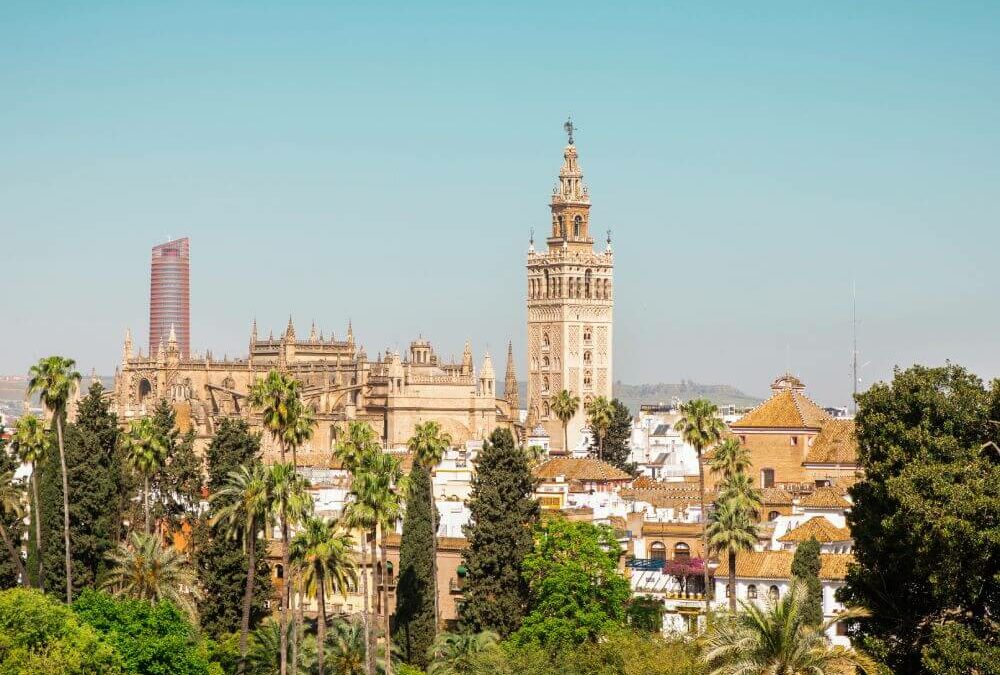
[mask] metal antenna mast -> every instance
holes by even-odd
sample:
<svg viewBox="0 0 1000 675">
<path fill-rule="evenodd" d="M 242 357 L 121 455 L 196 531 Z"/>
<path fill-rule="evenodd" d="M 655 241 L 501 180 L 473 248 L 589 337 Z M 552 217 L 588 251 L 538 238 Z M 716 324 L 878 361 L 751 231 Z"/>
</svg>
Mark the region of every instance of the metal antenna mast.
<svg viewBox="0 0 1000 675">
<path fill-rule="evenodd" d="M 857 336 L 856 288 L 856 281 L 852 281 L 852 318 L 853 340 L 852 360 L 853 388 L 852 407 L 855 414 L 857 413 L 857 404 L 856 399 L 858 392 L 858 359 Z"/>
</svg>

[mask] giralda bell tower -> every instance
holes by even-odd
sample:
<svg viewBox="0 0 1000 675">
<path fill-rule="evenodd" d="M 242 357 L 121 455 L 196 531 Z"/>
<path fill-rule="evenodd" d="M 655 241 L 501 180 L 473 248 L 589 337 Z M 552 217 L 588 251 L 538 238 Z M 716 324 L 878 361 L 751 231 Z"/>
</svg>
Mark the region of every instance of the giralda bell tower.
<svg viewBox="0 0 1000 675">
<path fill-rule="evenodd" d="M 561 390 L 567 390 L 580 399 L 581 406 L 568 425 L 567 433 L 569 450 L 579 445 L 586 422 L 585 405 L 598 396 L 612 397 L 612 363 L 613 257 L 609 231 L 605 250 L 597 253 L 591 233 L 589 192 L 584 184 L 573 136 L 574 127 L 568 120 L 564 127 L 569 137 L 558 182 L 550 199 L 551 229 L 544 251 L 536 251 L 533 236 L 527 256 L 528 287 L 528 347 L 529 363 L 528 402 L 529 424 L 543 423 L 549 434 L 553 451 L 566 452 L 562 424 L 552 411 L 552 401 Z"/>
</svg>

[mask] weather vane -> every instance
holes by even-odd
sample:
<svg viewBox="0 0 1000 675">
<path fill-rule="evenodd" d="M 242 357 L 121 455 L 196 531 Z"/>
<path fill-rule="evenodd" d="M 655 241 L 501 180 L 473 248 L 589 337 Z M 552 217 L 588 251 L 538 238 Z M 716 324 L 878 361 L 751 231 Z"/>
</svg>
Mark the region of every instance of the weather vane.
<svg viewBox="0 0 1000 675">
<path fill-rule="evenodd" d="M 566 122 L 563 126 L 568 136 L 568 141 L 569 145 L 574 145 L 574 139 L 573 135 L 576 128 L 572 122 L 571 118 L 568 118 Z"/>
</svg>

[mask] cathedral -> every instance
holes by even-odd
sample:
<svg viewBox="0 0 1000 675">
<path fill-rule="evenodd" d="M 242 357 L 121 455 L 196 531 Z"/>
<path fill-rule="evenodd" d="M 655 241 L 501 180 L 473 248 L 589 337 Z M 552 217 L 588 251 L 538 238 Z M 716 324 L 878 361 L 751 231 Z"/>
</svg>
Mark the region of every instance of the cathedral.
<svg viewBox="0 0 1000 675">
<path fill-rule="evenodd" d="M 171 402 L 183 427 L 193 429 L 201 447 L 210 439 L 222 417 L 241 417 L 261 429 L 260 412 L 249 409 L 247 398 L 252 383 L 274 368 L 289 373 L 302 383 L 302 395 L 317 421 L 312 440 L 298 455 L 303 465 L 324 466 L 347 422 L 359 419 L 370 423 L 388 449 L 404 446 L 418 423 L 436 420 L 458 445 L 485 439 L 498 425 L 510 427 L 522 441 L 541 424 L 557 451 L 564 451 L 562 424 L 551 411 L 551 399 L 564 388 L 580 398 L 581 408 L 568 425 L 569 446 L 578 444 L 585 422 L 584 405 L 597 396 L 611 397 L 612 303 L 612 254 L 609 235 L 606 250 L 597 253 L 590 232 L 590 200 L 577 159 L 570 122 L 565 125 L 570 138 L 550 205 L 552 223 L 546 251 L 535 251 L 533 240 L 528 251 L 528 386 L 527 415 L 522 413 L 512 344 L 508 347 L 503 396 L 498 393 L 491 355 L 485 353 L 477 368 L 468 342 L 459 362 L 443 362 L 426 339 L 419 337 L 402 354 L 388 350 L 371 359 L 355 339 L 353 328 L 349 323 L 344 338 L 326 337 L 313 326 L 307 338 L 300 338 L 291 319 L 282 335 L 260 338 L 253 323 L 246 357 L 232 359 L 185 353 L 174 329 L 149 354 L 136 353 L 131 334 L 127 333 L 111 396 L 114 408 L 123 422 L 150 414 L 160 398 Z M 278 451 L 265 436 L 265 453 Z"/>
<path fill-rule="evenodd" d="M 544 251 L 536 251 L 532 237 L 527 259 L 528 391 L 528 425 L 543 424 L 555 452 L 568 452 L 580 442 L 586 422 L 585 406 L 598 396 L 612 397 L 612 361 L 613 257 L 609 232 L 604 252 L 596 252 L 590 226 L 590 198 L 578 160 L 571 121 L 566 123 L 569 143 L 565 148 L 558 182 L 551 197 L 551 228 Z M 581 407 L 569 422 L 566 432 L 569 448 L 565 447 L 562 423 L 552 412 L 552 399 L 563 389 L 580 399 Z"/>
</svg>

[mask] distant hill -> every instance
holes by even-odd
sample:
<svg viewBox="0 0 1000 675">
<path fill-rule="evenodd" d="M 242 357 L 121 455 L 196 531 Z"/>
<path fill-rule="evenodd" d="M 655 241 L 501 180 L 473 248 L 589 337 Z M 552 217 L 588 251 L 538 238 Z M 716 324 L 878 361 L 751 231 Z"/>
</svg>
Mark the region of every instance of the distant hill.
<svg viewBox="0 0 1000 675">
<path fill-rule="evenodd" d="M 641 404 L 670 403 L 675 397 L 681 401 L 703 397 L 718 405 L 734 405 L 738 407 L 754 407 L 762 400 L 746 394 L 731 385 L 707 385 L 685 380 L 679 383 L 666 383 L 633 385 L 616 382 L 613 387 L 613 395 L 623 402 L 633 413 L 637 413 Z M 527 382 L 518 382 L 520 401 L 523 407 L 527 399 Z M 498 384 L 502 390 L 502 383 L 498 381 Z"/>
</svg>

